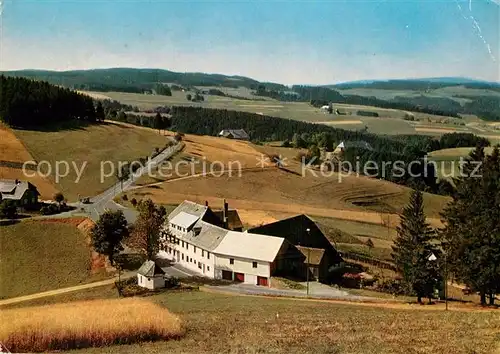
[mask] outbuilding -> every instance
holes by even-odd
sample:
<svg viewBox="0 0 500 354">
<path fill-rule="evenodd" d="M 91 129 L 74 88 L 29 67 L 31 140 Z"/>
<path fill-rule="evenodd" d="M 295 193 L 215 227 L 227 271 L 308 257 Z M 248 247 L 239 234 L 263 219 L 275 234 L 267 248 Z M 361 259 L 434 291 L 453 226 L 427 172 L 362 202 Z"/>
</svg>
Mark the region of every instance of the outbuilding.
<svg viewBox="0 0 500 354">
<path fill-rule="evenodd" d="M 165 281 L 164 277 L 165 273 L 154 261 L 148 260 L 140 267 L 137 273 L 138 283 L 139 286 L 152 290 L 165 287 Z"/>
</svg>

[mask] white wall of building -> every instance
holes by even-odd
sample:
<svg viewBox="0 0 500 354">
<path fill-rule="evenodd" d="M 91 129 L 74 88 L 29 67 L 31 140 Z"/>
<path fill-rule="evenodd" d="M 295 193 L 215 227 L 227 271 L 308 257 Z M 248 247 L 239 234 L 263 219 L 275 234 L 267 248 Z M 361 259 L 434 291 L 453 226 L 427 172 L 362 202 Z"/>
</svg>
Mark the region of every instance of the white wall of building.
<svg viewBox="0 0 500 354">
<path fill-rule="evenodd" d="M 140 274 L 137 274 L 138 280 L 138 285 L 145 288 L 153 290 L 156 289 L 165 287 L 165 281 L 163 277 L 164 276 L 157 276 L 150 278 L 144 276 Z"/>
<path fill-rule="evenodd" d="M 211 252 L 183 240 L 183 237 L 186 233 L 170 227 L 170 231 L 172 235 L 178 238 L 179 243 L 167 243 L 167 250 L 160 252 L 159 256 L 162 258 L 166 258 L 173 261 L 178 264 L 203 276 L 211 278 L 215 278 L 215 271 L 214 267 L 215 261 L 215 256 Z"/>
<path fill-rule="evenodd" d="M 215 264 L 216 272 L 215 277 L 218 279 L 222 279 L 222 270 L 231 270 L 231 271 L 244 274 L 244 283 L 257 285 L 257 278 L 258 276 L 270 279 L 270 263 L 268 262 L 252 260 L 251 259 L 237 258 L 232 256 L 220 255 L 216 255 Z M 257 267 L 255 269 L 253 266 L 255 261 L 257 263 Z M 235 260 L 231 265 L 231 259 Z"/>
</svg>

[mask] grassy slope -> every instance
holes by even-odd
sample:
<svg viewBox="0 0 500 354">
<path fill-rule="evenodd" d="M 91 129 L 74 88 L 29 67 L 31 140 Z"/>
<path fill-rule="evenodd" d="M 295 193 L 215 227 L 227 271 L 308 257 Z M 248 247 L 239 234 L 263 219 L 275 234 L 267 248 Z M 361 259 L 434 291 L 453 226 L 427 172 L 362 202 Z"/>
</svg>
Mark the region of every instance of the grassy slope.
<svg viewBox="0 0 500 354">
<path fill-rule="evenodd" d="M 166 307 L 174 313 L 180 315 L 187 327 L 186 336 L 178 341 L 148 343 L 102 348 L 86 349 L 74 353 L 120 353 L 187 352 L 193 353 L 216 352 L 343 353 L 415 353 L 419 352 L 434 353 L 491 353 L 497 348 L 500 319 L 494 312 L 448 312 L 424 310 L 420 307 L 406 310 L 345 304 L 252 297 L 242 297 L 198 292 L 157 294 L 147 298 Z M 68 301 L 82 296 L 68 293 L 45 302 Z M 116 297 L 107 287 L 102 289 L 104 297 Z M 98 297 L 96 289 L 87 293 L 92 298 Z"/>
<path fill-rule="evenodd" d="M 13 225 L 0 227 L 1 262 L 0 273 L 0 298 L 20 296 L 78 284 L 88 279 L 90 275 L 90 250 L 86 243 L 84 234 L 73 225 L 53 222 L 31 221 L 26 221 Z"/>
<path fill-rule="evenodd" d="M 28 170 L 29 176 L 27 176 L 23 173 L 22 166 L 25 162 L 34 160 L 33 158 L 20 140 L 15 135 L 12 130 L 0 123 L 0 161 L 3 165 L 0 164 L 0 179 L 14 179 L 27 180 L 35 185 L 40 193 L 42 199 L 50 199 L 58 191 L 55 187 L 48 179 L 44 178 L 34 171 Z"/>
<path fill-rule="evenodd" d="M 79 196 L 91 196 L 103 191 L 115 183 L 117 179 L 113 176 L 106 178 L 102 184 L 100 180 L 101 170 L 101 161 L 111 161 L 115 164 L 119 161 L 132 161 L 150 155 L 155 147 L 163 147 L 166 142 L 165 137 L 150 129 L 144 129 L 109 123 L 96 125 L 68 130 L 53 131 L 47 132 L 23 130 L 16 130 L 15 134 L 21 139 L 35 159 L 39 162 L 45 160 L 50 162 L 53 167 L 56 161 L 67 161 L 71 165 L 74 161 L 79 169 L 86 160 L 87 165 L 79 182 L 77 184 L 75 168 L 71 168 L 68 176 L 61 179 L 57 187 L 68 199 L 75 200 Z M 109 173 L 109 165 L 104 172 Z"/>
</svg>

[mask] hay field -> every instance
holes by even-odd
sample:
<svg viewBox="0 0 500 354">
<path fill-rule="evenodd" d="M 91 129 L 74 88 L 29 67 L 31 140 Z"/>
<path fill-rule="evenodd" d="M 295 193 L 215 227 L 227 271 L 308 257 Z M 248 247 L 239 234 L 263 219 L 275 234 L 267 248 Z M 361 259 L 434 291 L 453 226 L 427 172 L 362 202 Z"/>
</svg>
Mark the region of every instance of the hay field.
<svg viewBox="0 0 500 354">
<path fill-rule="evenodd" d="M 23 164 L 28 161 L 34 161 L 33 157 L 20 140 L 16 136 L 11 129 L 0 123 L 0 179 L 14 179 L 27 180 L 36 186 L 41 195 L 41 199 L 52 199 L 57 190 L 53 184 L 47 179 L 41 176 L 37 171 L 27 170 L 29 175 L 25 174 L 22 169 Z"/>
<path fill-rule="evenodd" d="M 118 300 L 103 300 L 76 302 L 56 305 L 5 310 L 1 311 L 2 325 L 0 329 L 0 342 L 6 346 L 11 352 L 39 352 L 75 349 L 89 347 L 102 347 L 114 344 L 127 344 L 144 341 L 176 339 L 181 337 L 185 333 L 180 319 L 165 308 L 143 299 L 122 299 Z"/>
<path fill-rule="evenodd" d="M 0 270 L 0 298 L 8 298 L 36 293 L 79 284 L 96 278 L 91 277 L 90 270 L 90 261 L 91 251 L 86 241 L 86 236 L 76 227 L 75 222 L 68 218 L 53 222 L 49 219 L 41 221 L 25 221 L 12 225 L 0 226 L 1 263 Z"/>
<path fill-rule="evenodd" d="M 168 310 L 182 317 L 187 329 L 186 335 L 178 341 L 162 341 L 104 348 L 90 348 L 80 351 L 84 353 L 164 353 L 171 352 L 194 353 L 349 353 L 355 354 L 376 353 L 445 353 L 464 354 L 468 353 L 491 354 L 498 345 L 498 333 L 500 329 L 500 318 L 495 311 L 442 311 L 442 306 L 422 306 L 402 304 L 359 305 L 346 302 L 314 301 L 229 295 L 201 292 L 169 293 L 152 296 L 147 299 L 168 308 Z"/>
<path fill-rule="evenodd" d="M 151 188 L 145 187 L 131 191 L 127 195 L 137 199 L 150 198 L 161 204 L 175 204 L 187 199 L 203 203 L 206 200 L 219 205 L 222 198 L 227 198 L 232 206 L 239 209 L 283 212 L 293 214 L 304 213 L 313 215 L 370 222 L 379 224 L 384 222 L 383 213 L 398 213 L 408 201 L 410 189 L 384 181 L 362 177 L 350 176 L 339 182 L 338 177 L 313 177 L 308 174 L 306 177 L 275 168 L 244 171 L 240 177 L 226 174 L 219 177 L 212 176 L 173 180 Z M 426 194 L 425 199 L 427 215 L 437 219 L 442 208 L 447 202 L 449 198 Z"/>
<path fill-rule="evenodd" d="M 80 196 L 93 196 L 105 190 L 118 181 L 114 175 L 103 179 L 101 184 L 101 162 L 109 161 L 103 174 L 111 173 L 112 166 L 116 166 L 119 161 L 133 161 L 141 157 L 148 157 L 156 147 L 161 148 L 166 145 L 166 138 L 151 129 L 142 129 L 124 125 L 105 122 L 107 123 L 86 126 L 68 130 L 50 131 L 43 131 L 15 130 L 16 136 L 25 144 L 32 155 L 39 162 L 44 160 L 49 162 L 52 169 L 50 178 L 67 199 L 71 201 L 75 200 Z M 67 161 L 70 165 L 67 177 L 61 177 L 59 183 L 55 183 L 55 176 L 54 171 L 57 161 Z M 77 179 L 77 173 L 74 166 L 83 171 L 80 180 Z M 65 167 L 61 164 L 61 171 L 65 173 Z"/>
</svg>

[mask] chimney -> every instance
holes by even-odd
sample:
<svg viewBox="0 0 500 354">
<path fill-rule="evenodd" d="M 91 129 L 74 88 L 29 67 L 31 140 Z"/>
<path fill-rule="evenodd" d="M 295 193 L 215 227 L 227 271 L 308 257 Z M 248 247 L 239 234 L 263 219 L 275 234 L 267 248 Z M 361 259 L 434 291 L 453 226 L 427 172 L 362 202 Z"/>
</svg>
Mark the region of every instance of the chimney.
<svg viewBox="0 0 500 354">
<path fill-rule="evenodd" d="M 205 206 L 208 207 L 208 204 L 209 206 L 207 199 L 205 202 Z"/>
<path fill-rule="evenodd" d="M 228 227 L 228 202 L 227 204 L 226 199 L 224 199 L 223 217 L 223 226 L 226 230 Z"/>
<path fill-rule="evenodd" d="M 17 179 L 15 179 L 15 184 L 18 185 L 20 184 L 20 181 Z"/>
</svg>

